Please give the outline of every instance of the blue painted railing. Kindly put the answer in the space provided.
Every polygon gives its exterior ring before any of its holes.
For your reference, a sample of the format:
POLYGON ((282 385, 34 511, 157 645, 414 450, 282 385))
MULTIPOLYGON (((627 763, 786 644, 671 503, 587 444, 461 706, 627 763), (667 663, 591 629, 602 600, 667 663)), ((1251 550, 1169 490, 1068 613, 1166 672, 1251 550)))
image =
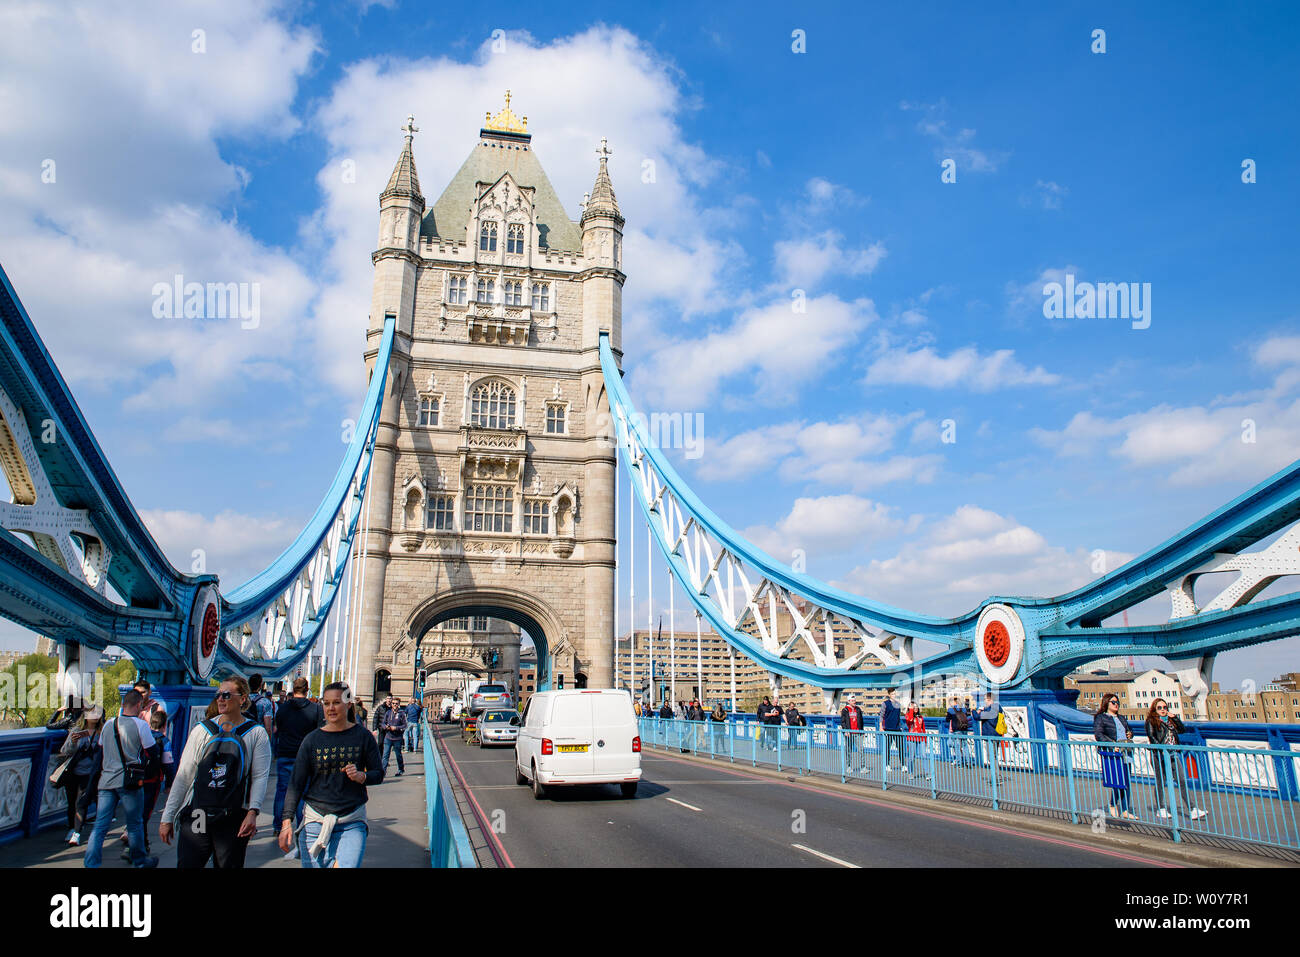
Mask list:
POLYGON ((41 830, 66 824, 66 792, 48 785, 48 778, 56 765, 55 758, 66 737, 67 731, 34 728, 0 732, 0 806, 0 845, 22 838, 33 836, 41 830))
POLYGON ((476 868, 477 863, 467 831, 461 818, 456 800, 430 729, 426 727, 423 736, 423 749, 425 770, 427 821, 431 866, 435 868, 476 868))
POLYGON ((1091 824, 1096 830, 1118 825, 1168 837, 1174 841, 1234 841, 1242 846, 1280 848, 1300 859, 1300 809, 1296 775, 1300 768, 1300 745, 1277 750, 1260 741, 1256 747, 1224 747, 1185 743, 1174 747, 1140 743, 1115 743, 1052 737, 1037 738, 985 737, 973 733, 852 731, 840 730, 834 717, 802 727, 758 724, 747 717, 725 722, 640 718, 641 738, 646 746, 694 753, 701 756, 809 774, 818 773, 886 788, 901 786, 947 798, 974 799, 997 810, 1045 814, 1091 824), (1129 784, 1124 798, 1103 788, 1102 763, 1119 764, 1129 784), (1122 816, 1125 801, 1131 817, 1122 816))

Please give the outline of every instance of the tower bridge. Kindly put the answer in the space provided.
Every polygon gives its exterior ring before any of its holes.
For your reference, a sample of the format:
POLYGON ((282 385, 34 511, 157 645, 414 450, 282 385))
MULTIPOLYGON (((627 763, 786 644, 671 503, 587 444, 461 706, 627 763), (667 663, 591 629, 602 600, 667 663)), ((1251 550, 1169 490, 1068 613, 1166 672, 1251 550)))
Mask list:
POLYGON ((1109 655, 1162 655, 1172 660, 1183 687, 1203 710, 1216 653, 1300 633, 1300 593, 1270 586, 1300 574, 1300 461, 1293 464, 1156 547, 1079 589, 1056 597, 991 596, 963 615, 945 618, 905 611, 831 586, 775 561, 739 534, 695 494, 658 447, 622 378, 623 217, 613 188, 608 143, 597 150, 593 185, 574 221, 543 170, 525 121, 508 104, 487 118, 462 166, 430 204, 417 175, 414 117, 380 201, 357 430, 309 523, 264 572, 237 586, 175 569, 149 533, 82 415, 8 275, 0 271, 0 461, 13 496, 0 510, 0 613, 57 643, 64 692, 75 700, 105 647, 121 646, 170 699, 194 707, 212 676, 258 672, 272 680, 315 667, 345 675, 365 701, 384 686, 410 696, 417 669, 486 670, 485 649, 498 647, 505 669, 518 673, 520 633, 536 647, 538 691, 565 675, 574 685, 615 686, 618 587, 634 588, 638 533, 648 548, 640 572, 652 588, 651 548, 687 613, 772 676, 821 688, 833 710, 844 688, 881 688, 953 675, 969 676, 1027 708, 1032 733, 1067 724, 1073 701, 1060 679, 1077 664, 1109 655), (1114 622, 1123 612, 1162 592, 1170 596, 1169 622, 1138 627, 1114 622), (621 487, 626 487, 630 568, 616 564, 621 487), (1203 585, 1221 572, 1234 576, 1216 590, 1203 585), (795 622, 786 635, 776 632, 777 613, 795 622), (493 621, 492 629, 459 628, 478 619, 493 621))

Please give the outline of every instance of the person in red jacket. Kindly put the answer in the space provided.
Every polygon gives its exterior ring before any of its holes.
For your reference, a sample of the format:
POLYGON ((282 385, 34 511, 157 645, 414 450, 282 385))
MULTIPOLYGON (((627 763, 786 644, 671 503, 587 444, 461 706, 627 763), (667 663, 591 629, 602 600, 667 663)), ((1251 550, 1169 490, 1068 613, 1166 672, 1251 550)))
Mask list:
POLYGON ((920 764, 926 738, 926 728, 923 714, 916 702, 912 701, 904 715, 904 723, 910 733, 907 737, 908 745, 908 771, 910 775, 928 778, 928 774, 920 772, 920 764))

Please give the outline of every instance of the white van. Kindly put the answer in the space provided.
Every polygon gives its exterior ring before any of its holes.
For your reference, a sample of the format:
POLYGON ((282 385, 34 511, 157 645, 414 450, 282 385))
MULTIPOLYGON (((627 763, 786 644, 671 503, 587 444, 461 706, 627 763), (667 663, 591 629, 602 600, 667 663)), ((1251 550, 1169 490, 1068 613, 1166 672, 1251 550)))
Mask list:
POLYGON ((516 784, 532 784, 535 798, 544 799, 549 786, 615 783, 620 785, 624 797, 634 798, 641 775, 641 743, 631 701, 626 692, 617 690, 569 689, 534 693, 528 700, 516 743, 516 784))

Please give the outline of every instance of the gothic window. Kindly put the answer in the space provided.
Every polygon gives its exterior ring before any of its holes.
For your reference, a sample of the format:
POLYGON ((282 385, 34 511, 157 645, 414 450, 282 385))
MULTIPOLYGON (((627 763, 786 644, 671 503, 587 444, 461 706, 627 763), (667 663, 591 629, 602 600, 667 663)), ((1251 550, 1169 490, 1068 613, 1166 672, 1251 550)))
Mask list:
POLYGON ((428 427, 437 427, 440 423, 440 413, 441 395, 421 395, 420 400, 418 425, 428 427))
POLYGON ((473 621, 473 630, 478 631, 486 631, 488 627, 488 618, 485 616, 474 616, 473 621))
POLYGON ((534 283, 532 286, 532 307, 533 311, 546 312, 550 310, 549 284, 545 283, 534 283))
POLYGON ((476 302, 483 304, 488 304, 492 303, 495 297, 495 281, 491 279, 479 278, 477 284, 476 302))
POLYGON ((512 224, 508 226, 507 243, 507 253, 523 254, 524 250, 524 227, 520 224, 512 224))
POLYGON ((494 380, 477 385, 471 396, 471 424, 480 428, 509 428, 515 424, 515 391, 504 383, 494 380))
POLYGON ((549 534, 549 503, 541 500, 525 500, 523 504, 523 530, 525 534, 537 534, 542 535, 549 534))
POLYGON ((430 498, 428 505, 426 526, 429 530, 452 531, 454 526, 454 500, 449 496, 435 496, 430 498))
POLYGON ((504 486, 480 485, 469 487, 466 497, 466 530, 478 532, 512 532, 513 510, 510 489, 504 486))
POLYGON ((463 305, 467 303, 468 287, 468 278, 464 276, 453 276, 449 279, 447 299, 448 304, 459 305, 463 305))
POLYGON ((508 306, 518 306, 522 305, 522 281, 506 280, 504 283, 504 304, 508 306))
POLYGON ((468 630, 468 618, 466 617, 448 619, 442 627, 457 630, 468 630))
POLYGON ((546 407, 546 423, 545 430, 547 434, 567 434, 566 420, 567 416, 567 406, 563 403, 548 403, 546 407))
POLYGON ((496 222, 484 222, 481 227, 480 234, 480 251, 495 252, 497 248, 497 238, 498 228, 496 222))

